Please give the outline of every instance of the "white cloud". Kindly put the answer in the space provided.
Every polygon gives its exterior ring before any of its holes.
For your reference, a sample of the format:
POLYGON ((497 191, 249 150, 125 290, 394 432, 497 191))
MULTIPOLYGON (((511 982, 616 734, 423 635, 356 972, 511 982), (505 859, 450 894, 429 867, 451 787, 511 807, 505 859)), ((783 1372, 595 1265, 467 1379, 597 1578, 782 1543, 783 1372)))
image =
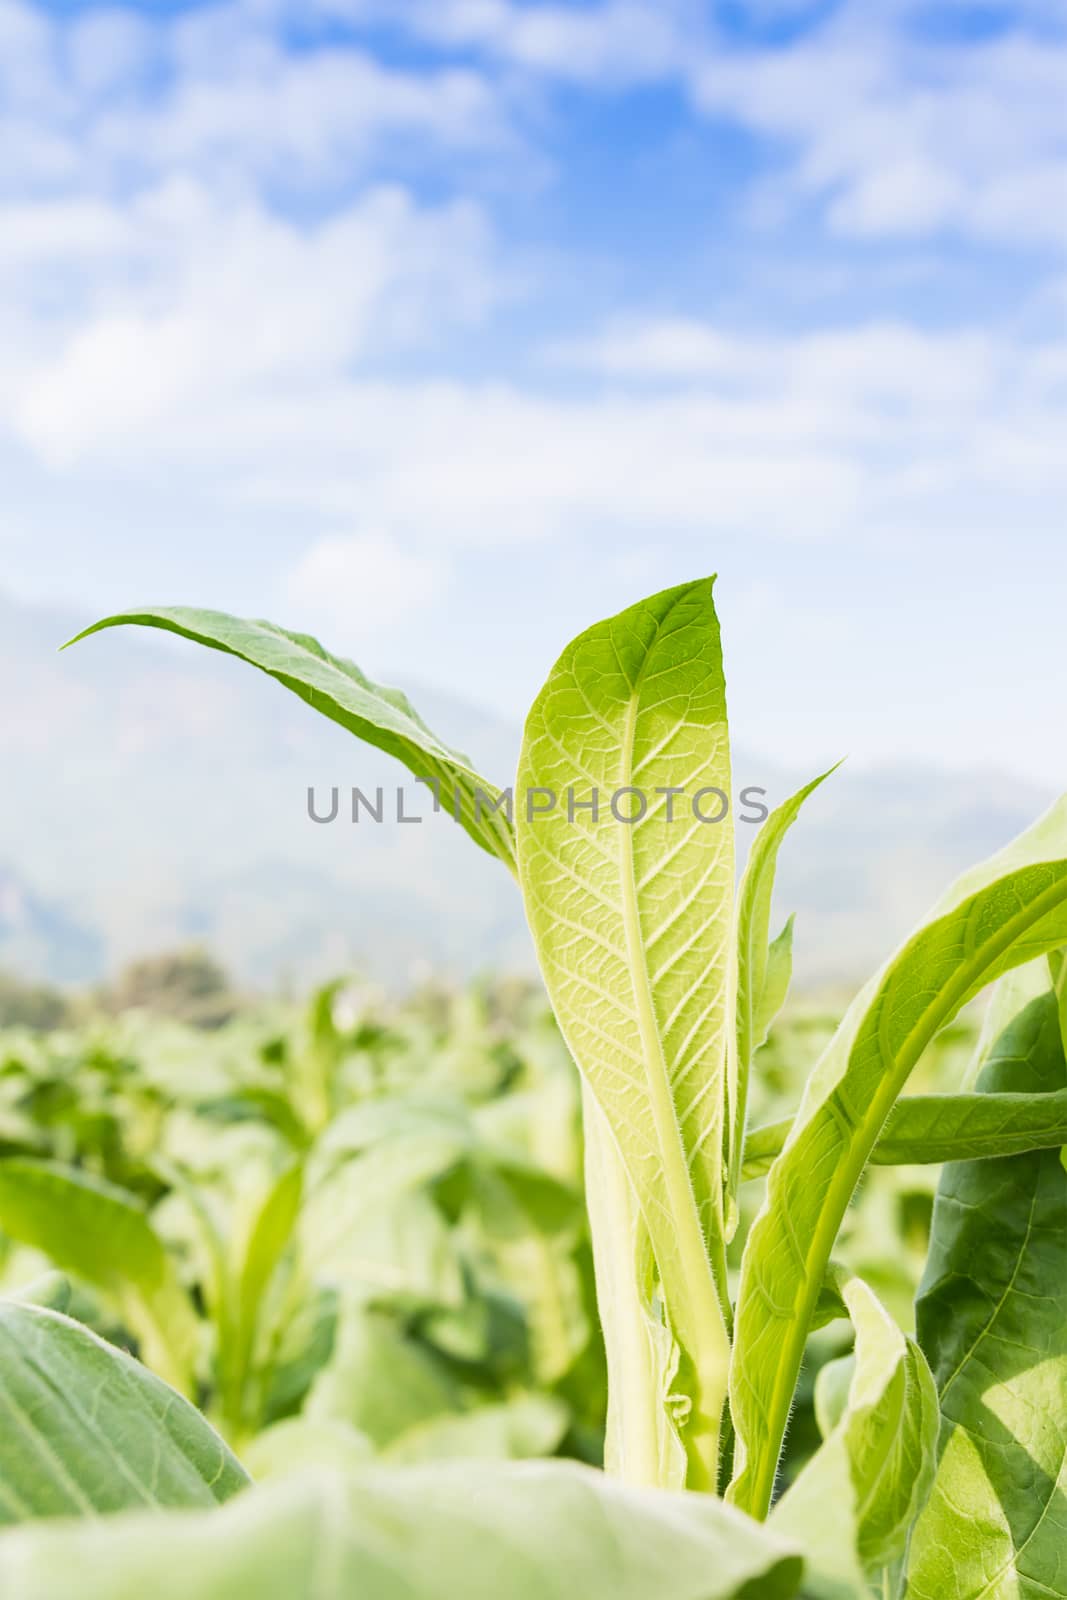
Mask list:
POLYGON ((402 13, 405 24, 429 40, 446 45, 474 45, 517 65, 565 78, 616 86, 659 79, 678 72, 684 59, 683 17, 695 28, 700 7, 679 5, 668 0, 610 0, 590 8, 558 4, 518 5, 502 0, 414 0, 402 13))
POLYGON ((678 75, 695 41, 706 34, 704 0, 603 0, 596 4, 550 3, 531 4, 513 0, 265 0, 254 7, 260 16, 269 11, 277 18, 314 14, 356 25, 369 22, 391 27, 443 51, 477 51, 487 58, 554 78, 615 88, 678 75))
MULTIPOLYGON (((349 42, 289 53, 279 40, 291 0, 235 0, 152 25, 115 11, 60 25, 11 0, 0 0, 0 39, 8 43, 7 124, 33 156, 0 214, 0 437, 70 483, 100 475, 146 485, 176 474, 237 516, 293 511, 326 538, 336 526, 382 527, 399 549, 460 549, 556 538, 687 538, 722 528, 747 539, 956 528, 1000 516, 1011 502, 1043 527, 1066 490, 1060 443, 1065 404, 1056 348, 978 331, 928 333, 901 320, 780 336, 683 318, 631 318, 551 352, 553 361, 505 383, 432 377, 440 333, 479 321, 508 289, 483 209, 465 201, 427 205, 396 184, 368 186, 362 164, 382 138, 422 140, 431 168, 441 152, 506 142, 512 77, 565 76, 611 86, 675 75, 710 113, 729 116, 776 139, 794 201, 825 203, 831 226, 868 235, 956 226, 1037 238, 1064 226, 1055 202, 1064 116, 1057 90, 1058 45, 1041 52, 1025 36, 948 52, 907 39, 892 5, 845 13, 791 48, 710 49, 686 0, 663 7, 627 0, 586 7, 479 0, 414 0, 389 15, 424 40, 497 64, 389 69, 349 42), (341 184, 332 206, 286 216, 271 195, 280 178, 292 187, 341 184), (400 352, 419 356, 412 376, 387 376, 400 352)), ((315 0, 350 20, 385 15, 377 0, 315 0)))
MULTIPOLYGON (((126 448, 131 437, 152 438, 156 429, 180 425, 186 411, 241 414, 242 399, 268 385, 300 384, 419 339, 431 347, 436 329, 479 318, 497 293, 487 228, 478 210, 466 203, 421 210, 398 188, 371 190, 345 211, 308 230, 271 215, 251 198, 228 204, 199 186, 182 180, 143 196, 125 209, 80 203, 43 208, 17 236, 24 249, 0 256, 0 283, 17 280, 30 261, 38 272, 62 252, 67 270, 81 253, 77 314, 40 317, 38 359, 24 350, 33 328, 22 327, 23 360, 8 378, 8 426, 46 459, 58 463, 126 448)), ((0 428, 5 388, 0 386, 0 428)))
POLYGON ((1067 42, 1018 31, 983 43, 934 44, 909 34, 903 19, 848 6, 824 28, 787 47, 705 54, 693 62, 688 75, 695 103, 709 114, 726 115, 777 142, 794 202, 826 202, 830 225, 845 234, 921 236, 940 229, 1015 242, 1067 243, 1067 42))
POLYGON ((232 171, 283 181, 289 189, 345 183, 375 155, 396 154, 416 140, 424 159, 435 160, 441 150, 484 149, 507 138, 491 91, 480 76, 462 69, 420 74, 390 71, 357 50, 323 50, 295 57, 265 40, 248 61, 199 63, 158 100, 132 109, 110 112, 95 121, 90 151, 109 165, 138 167, 149 173, 221 163, 232 171))
POLYGON ((74 187, 110 192, 157 184, 178 172, 230 182, 273 181, 293 194, 347 185, 377 157, 387 157, 393 170, 417 159, 430 168, 464 153, 504 151, 514 157, 518 147, 502 97, 486 75, 466 66, 404 70, 387 66, 351 43, 290 51, 277 31, 271 8, 222 3, 153 22, 119 11, 93 11, 74 23, 48 18, 18 0, 0 0, 0 189, 13 196, 74 187))
POLYGON ((775 171, 769 192, 792 207, 818 207, 830 228, 846 235, 920 237, 941 230, 1010 242, 1067 244, 1067 43, 1040 3, 1018 9, 1013 27, 982 43, 945 43, 923 38, 907 5, 851 0, 786 46, 738 46, 698 0, 604 0, 594 5, 481 0, 219 0, 176 18, 148 21, 118 10, 93 11, 75 23, 51 20, 20 0, 0 0, 0 182, 14 195, 41 187, 155 185, 176 173, 328 194, 383 159, 394 174, 408 164, 443 171, 472 156, 535 165, 529 142, 544 130, 528 85, 565 80, 608 92, 647 83, 674 83, 707 116, 728 119, 764 138, 775 171), (360 41, 359 28, 371 22, 405 32, 431 51, 431 62, 416 69, 385 65, 360 41), (354 32, 296 52, 285 44, 285 28, 310 17, 338 19, 354 32))
POLYGON ((311 545, 289 577, 288 597, 298 614, 318 625, 319 619, 338 628, 346 637, 369 637, 418 620, 430 610, 445 583, 445 569, 439 560, 402 547, 382 531, 325 535, 311 545))
POLYGON ((85 443, 84 470, 124 471, 133 483, 200 482, 237 517, 296 519, 311 532, 353 517, 388 530, 398 544, 451 558, 465 549, 490 549, 542 540, 578 540, 587 548, 732 536, 753 541, 837 538, 860 544, 916 537, 953 538, 1013 525, 1054 534, 1067 491, 1062 441, 1067 405, 1059 347, 1023 347, 981 333, 933 335, 887 324, 780 339, 742 339, 696 325, 689 332, 697 360, 684 350, 685 328, 678 324, 614 330, 573 355, 591 367, 576 391, 469 382, 377 381, 322 369, 295 384, 261 380, 216 394, 206 387, 152 419, 132 421, 123 435, 85 443))
POLYGON ((1012 359, 987 334, 974 332, 927 333, 903 323, 868 323, 838 331, 819 331, 776 338, 737 335, 695 320, 671 319, 610 324, 598 337, 554 347, 548 354, 553 363, 629 381, 704 383, 725 399, 766 404, 789 396, 799 402, 814 428, 824 426, 829 410, 842 425, 850 416, 861 435, 871 424, 881 432, 886 424, 885 407, 905 408, 910 419, 936 412, 962 415, 994 399, 1005 362, 1012 359))

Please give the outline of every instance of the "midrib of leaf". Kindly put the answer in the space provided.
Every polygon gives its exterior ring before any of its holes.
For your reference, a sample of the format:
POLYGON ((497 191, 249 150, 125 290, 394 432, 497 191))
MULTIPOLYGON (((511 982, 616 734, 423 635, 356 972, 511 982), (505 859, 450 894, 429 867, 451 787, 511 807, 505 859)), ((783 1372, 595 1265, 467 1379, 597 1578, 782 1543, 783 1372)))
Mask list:
MULTIPOLYGON (((646 1086, 652 1111, 670 1214, 666 1227, 657 1221, 649 1227, 662 1278, 668 1316, 680 1343, 695 1366, 700 1393, 694 1402, 705 1415, 702 1430, 708 1430, 703 1440, 687 1429, 682 1432, 696 1477, 691 1476, 690 1487, 714 1488, 717 1472, 719 1418, 725 1401, 725 1375, 730 1346, 718 1293, 715 1285, 657 1021, 640 915, 631 826, 620 825, 622 911, 636 1014, 644 1058, 646 1086), (678 1273, 669 1272, 665 1259, 668 1251, 677 1257, 678 1273)), ((633 776, 633 753, 644 661, 635 681, 626 712, 621 753, 622 775, 625 783, 633 776)))
MULTIPOLYGON (((827 1189, 804 1264, 804 1276, 800 1295, 794 1300, 788 1330, 783 1338, 766 1425, 771 1447, 763 1453, 745 1508, 760 1519, 767 1515, 778 1467, 778 1459, 808 1332, 825 1269, 851 1196, 880 1130, 917 1061, 938 1030, 954 1015, 983 974, 1026 930, 1067 899, 1067 878, 1053 884, 1005 923, 982 947, 958 968, 908 1034, 894 1062, 883 1042, 882 1055, 888 1069, 861 1122, 854 1125, 847 1156, 837 1167, 827 1189)), ((880 1003, 879 1032, 883 1032, 893 988, 887 988, 880 1003)))

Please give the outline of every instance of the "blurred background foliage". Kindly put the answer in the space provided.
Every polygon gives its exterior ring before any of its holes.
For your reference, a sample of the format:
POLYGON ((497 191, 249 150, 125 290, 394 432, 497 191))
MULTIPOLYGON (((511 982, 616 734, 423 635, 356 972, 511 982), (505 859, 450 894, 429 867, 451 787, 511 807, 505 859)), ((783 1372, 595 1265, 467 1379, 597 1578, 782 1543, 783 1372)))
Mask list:
MULTIPOLYGON (((132 1350, 200 1402, 258 1475, 280 1474, 308 1461, 567 1455, 601 1460, 606 1387, 583 1191, 578 1079, 540 989, 524 980, 481 980, 461 987, 427 986, 400 1000, 360 981, 331 982, 303 1002, 242 996, 209 954, 187 950, 135 963, 104 988, 81 996, 0 980, 0 1291, 40 1280, 42 1298, 72 1295, 72 1309, 104 1336, 132 1350)), ((906 1328, 925 1253, 937 1168, 872 1169, 850 1211, 839 1254, 872 1285, 906 1328)), ((804 1079, 835 1027, 846 996, 795 1000, 758 1056, 752 1123, 770 1122, 795 1108, 804 1079)), ((789 1476, 818 1442, 811 1395, 819 1367, 848 1350, 849 1328, 837 1322, 813 1335, 784 1470, 789 1476)), ((977 1030, 967 1017, 937 1039, 914 1079, 915 1092, 960 1086, 977 1030)), ((762 1182, 746 1184, 733 1266, 761 1197, 762 1182)))

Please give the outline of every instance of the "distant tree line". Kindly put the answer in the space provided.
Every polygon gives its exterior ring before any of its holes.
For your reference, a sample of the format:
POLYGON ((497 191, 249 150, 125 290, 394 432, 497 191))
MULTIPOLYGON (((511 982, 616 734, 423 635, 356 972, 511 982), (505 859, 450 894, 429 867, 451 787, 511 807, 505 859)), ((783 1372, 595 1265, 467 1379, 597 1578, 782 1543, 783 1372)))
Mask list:
POLYGON ((26 979, 12 973, 0 972, 0 1027, 23 1027, 42 1032, 54 1031, 95 1014, 115 1015, 132 1010, 141 1010, 203 1028, 219 1027, 241 1007, 241 998, 228 972, 210 953, 196 946, 138 959, 122 968, 113 980, 93 990, 77 992, 26 979))

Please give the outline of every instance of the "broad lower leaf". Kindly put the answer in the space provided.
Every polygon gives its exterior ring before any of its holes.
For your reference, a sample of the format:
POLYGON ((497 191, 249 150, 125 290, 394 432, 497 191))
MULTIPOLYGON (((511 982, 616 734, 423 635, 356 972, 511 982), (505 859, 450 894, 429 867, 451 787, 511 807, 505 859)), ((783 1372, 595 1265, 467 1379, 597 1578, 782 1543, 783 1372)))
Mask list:
POLYGON ((145 1362, 185 1393, 190 1390, 198 1333, 197 1319, 164 1246, 138 1201, 130 1193, 80 1170, 30 1158, 13 1158, 0 1162, 0 1231, 47 1254, 56 1266, 83 1279, 109 1297, 140 1344, 145 1362))
MULTIPOLYGON (((900 1099, 890 1113, 869 1158, 873 1165, 941 1164, 950 1161, 996 1157, 1067 1144, 1067 1090, 1041 1093, 933 1094, 900 1099)), ((793 1123, 791 1117, 751 1131, 746 1138, 742 1177, 749 1179, 765 1175, 784 1146, 793 1123)))
POLYGON ((765 1515, 771 1499, 781 1445, 813 1311, 837 1233, 858 1180, 892 1108, 926 1046, 963 1005, 999 975, 1061 945, 1067 938, 1067 800, 1063 800, 1008 848, 958 881, 932 916, 857 996, 812 1074, 786 1145, 769 1172, 765 1202, 748 1238, 743 1258, 731 1379, 731 1409, 737 1437, 731 1499, 752 1514, 765 1515))
POLYGON ((314 639, 263 621, 238 619, 216 611, 182 607, 154 607, 117 614, 97 622, 69 642, 74 643, 106 628, 132 624, 161 629, 246 661, 281 683, 322 714, 403 763, 415 776, 435 786, 442 811, 454 815, 475 842, 513 867, 513 834, 501 793, 477 773, 465 756, 446 745, 427 727, 401 691, 373 683, 350 661, 331 655, 314 639))
MULTIPOLYGON (((212 1505, 228 1498, 248 1482, 243 1469, 196 1409, 136 1361, 59 1313, 0 1299, 0 1523, 40 1517, 83 1516, 145 1506, 191 1507, 212 1505)), ((0 1582, 0 1591, 22 1595, 18 1581, 0 1582)), ((81 1593, 82 1572, 71 1567, 75 1591, 81 1593)))
MULTIPOLYGON (((1057 1150, 946 1166, 935 1203, 929 1259, 917 1301, 917 1330, 937 1380, 942 1420, 938 1467, 933 1492, 912 1538, 907 1600, 1039 1600, 1067 1596, 1067 1179, 1057 1150)), ((980 1090, 1042 1093, 1063 1089, 1067 1076, 1055 997, 1051 993, 1029 1005, 1004 1033, 979 1077, 980 1090)))
POLYGON ((53 1600, 70 1594, 73 1573, 79 1600, 232 1600, 239 1595, 271 1600, 492 1600, 688 1600, 786 1600, 797 1591, 802 1562, 789 1546, 711 1497, 634 1491, 588 1469, 564 1463, 492 1464, 381 1469, 348 1477, 323 1473, 264 1485, 211 1515, 134 1516, 94 1526, 15 1531, 0 1538, 0 1588, 25 1600, 53 1600))
POLYGON ((732 1025, 732 912, 734 861, 725 685, 710 580, 663 592, 584 632, 564 651, 530 710, 520 760, 516 825, 520 880, 543 974, 564 1035, 607 1120, 649 1231, 670 1326, 680 1351, 678 1382, 691 1407, 683 1430, 693 1486, 713 1487, 728 1341, 719 1293, 725 1298, 724 1272, 716 1283, 707 1255, 723 1253, 728 1038, 732 1025))
POLYGON ((738 893, 736 945, 737 953, 737 1079, 731 1140, 731 1192, 735 1192, 739 1177, 749 1079, 754 1055, 766 1039, 770 1027, 787 995, 792 969, 792 917, 774 943, 768 943, 772 898, 779 850, 805 800, 831 775, 832 768, 802 788, 770 814, 753 841, 738 893))
POLYGON ((938 1428, 937 1392, 924 1356, 913 1340, 906 1338, 866 1284, 854 1278, 843 1285, 843 1297, 856 1332, 855 1355, 844 1410, 832 1430, 771 1514, 770 1527, 802 1546, 814 1569, 805 1586, 813 1595, 850 1597, 874 1583, 879 1594, 882 1575, 903 1556, 911 1524, 925 1502, 933 1477, 938 1428))

